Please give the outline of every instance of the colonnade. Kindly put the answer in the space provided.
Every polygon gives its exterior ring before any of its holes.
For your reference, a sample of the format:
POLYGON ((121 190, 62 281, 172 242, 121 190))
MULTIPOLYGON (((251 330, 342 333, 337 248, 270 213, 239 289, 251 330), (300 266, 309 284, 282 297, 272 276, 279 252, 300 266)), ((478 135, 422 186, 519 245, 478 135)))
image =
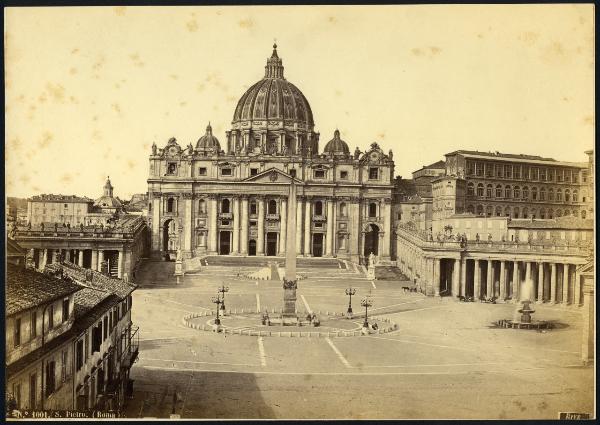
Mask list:
MULTIPOLYGON (((122 278, 124 270, 124 259, 125 255, 123 250, 82 249, 45 249, 32 249, 34 255, 37 250, 38 256, 38 268, 41 272, 45 268, 46 264, 54 263, 58 262, 61 257, 65 260, 71 262, 80 266, 101 272, 102 264, 105 260, 105 251, 117 252, 117 268, 116 273, 118 278, 122 278), (88 268, 84 266, 84 252, 91 252, 91 263, 88 268)), ((113 269, 112 265, 108 266, 113 269)))

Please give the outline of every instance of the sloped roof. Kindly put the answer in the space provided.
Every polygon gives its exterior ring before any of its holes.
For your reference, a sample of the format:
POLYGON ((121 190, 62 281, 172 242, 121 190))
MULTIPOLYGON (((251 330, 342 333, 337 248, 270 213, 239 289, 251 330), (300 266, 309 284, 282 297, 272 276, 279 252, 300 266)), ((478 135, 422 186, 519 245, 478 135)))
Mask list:
POLYGON ((511 219, 508 224, 508 228, 539 229, 552 229, 575 230, 593 230, 593 219, 582 219, 570 216, 565 217, 561 217, 553 219, 511 219))
POLYGON ((26 255, 26 250, 19 245, 14 239, 8 238, 7 237, 6 254, 9 257, 15 257, 13 256, 21 257, 26 255))
POLYGON ((68 279, 59 279, 36 271, 23 269, 22 267, 8 263, 6 277, 6 315, 9 316, 42 305, 76 292, 82 289, 80 285, 68 279))

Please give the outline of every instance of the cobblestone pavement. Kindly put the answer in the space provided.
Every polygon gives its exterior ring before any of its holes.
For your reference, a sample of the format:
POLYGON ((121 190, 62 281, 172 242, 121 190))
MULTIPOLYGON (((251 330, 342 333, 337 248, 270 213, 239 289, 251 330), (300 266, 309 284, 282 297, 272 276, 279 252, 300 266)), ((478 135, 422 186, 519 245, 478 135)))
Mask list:
POLYGON ((258 269, 259 264, 243 259, 224 264, 210 256, 201 271, 185 276, 177 286, 168 272, 173 263, 147 263, 137 275, 141 288, 134 292, 133 322, 140 326, 140 356, 132 371, 135 393, 128 405, 127 416, 167 418, 173 411, 183 418, 418 418, 556 418, 559 411, 593 413, 594 368, 580 366, 581 312, 575 308, 536 306, 535 318, 560 321, 565 327, 547 332, 496 329, 491 324, 500 319, 513 317, 516 306, 511 304, 460 303, 450 299, 428 298, 418 294, 403 293, 400 282, 369 281, 359 269, 337 261, 322 262, 320 267, 308 262, 299 265, 299 273, 308 277, 298 283, 298 310, 346 311, 348 299, 343 290, 350 285, 358 289, 353 301, 354 312, 360 312, 360 299, 369 293, 373 302, 372 312, 390 318, 399 325, 399 330, 389 334, 344 338, 305 338, 261 337, 218 334, 191 329, 183 325, 182 318, 186 314, 215 308, 210 299, 222 283, 230 288, 225 301, 228 309, 281 307, 282 295, 281 282, 248 280, 237 277, 258 269))

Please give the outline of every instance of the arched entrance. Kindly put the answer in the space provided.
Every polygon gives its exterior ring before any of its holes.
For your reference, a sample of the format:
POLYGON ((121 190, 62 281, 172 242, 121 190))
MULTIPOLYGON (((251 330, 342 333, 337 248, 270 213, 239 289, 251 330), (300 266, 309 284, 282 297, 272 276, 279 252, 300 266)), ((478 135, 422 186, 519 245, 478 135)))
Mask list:
POLYGON ((379 227, 374 224, 369 224, 367 233, 365 231, 365 236, 364 251, 363 255, 368 258, 371 253, 377 256, 378 255, 379 235, 379 227))
POLYGON ((176 224, 173 219, 169 219, 164 222, 163 227, 162 247, 163 253, 167 258, 170 253, 175 253, 177 248, 177 241, 176 224))
POLYGON ((248 255, 251 256, 256 256, 257 249, 257 245, 256 240, 252 239, 250 239, 248 245, 248 255))
POLYGON ((269 256, 275 256, 277 253, 277 233, 275 232, 267 232, 266 239, 266 246, 267 250, 266 255, 269 256))
POLYGON ((222 255, 229 255, 230 253, 230 246, 231 232, 229 231, 222 231, 220 232, 219 243, 219 254, 222 255))

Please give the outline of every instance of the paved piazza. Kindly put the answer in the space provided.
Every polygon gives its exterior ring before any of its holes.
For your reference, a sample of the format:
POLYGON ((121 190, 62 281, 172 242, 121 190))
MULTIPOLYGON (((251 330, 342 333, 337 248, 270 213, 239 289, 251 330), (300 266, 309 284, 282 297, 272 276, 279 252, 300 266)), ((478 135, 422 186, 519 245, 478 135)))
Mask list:
POLYGON ((358 289, 353 301, 354 312, 361 312, 360 299, 369 293, 373 301, 372 313, 388 317, 399 325, 399 330, 388 334, 346 338, 315 338, 263 337, 217 334, 188 328, 181 322, 184 315, 215 308, 210 299, 222 283, 230 287, 225 303, 228 309, 281 307, 283 294, 280 282, 247 280, 237 277, 258 269, 267 259, 208 257, 200 272, 186 275, 178 286, 173 275, 174 263, 147 262, 137 276, 141 287, 133 293, 133 322, 140 326, 140 358, 132 369, 135 393, 127 409, 127 416, 168 418, 173 409, 184 418, 556 418, 559 412, 593 412, 594 388, 592 367, 580 367, 581 313, 578 309, 536 305, 535 319, 560 320, 566 326, 549 332, 523 331, 493 328, 492 322, 514 316, 515 304, 460 303, 450 299, 431 298, 402 292, 401 282, 369 281, 361 270, 337 260, 298 260, 298 273, 308 278, 298 283, 298 310, 346 311, 348 299, 343 290, 350 285, 358 289))

